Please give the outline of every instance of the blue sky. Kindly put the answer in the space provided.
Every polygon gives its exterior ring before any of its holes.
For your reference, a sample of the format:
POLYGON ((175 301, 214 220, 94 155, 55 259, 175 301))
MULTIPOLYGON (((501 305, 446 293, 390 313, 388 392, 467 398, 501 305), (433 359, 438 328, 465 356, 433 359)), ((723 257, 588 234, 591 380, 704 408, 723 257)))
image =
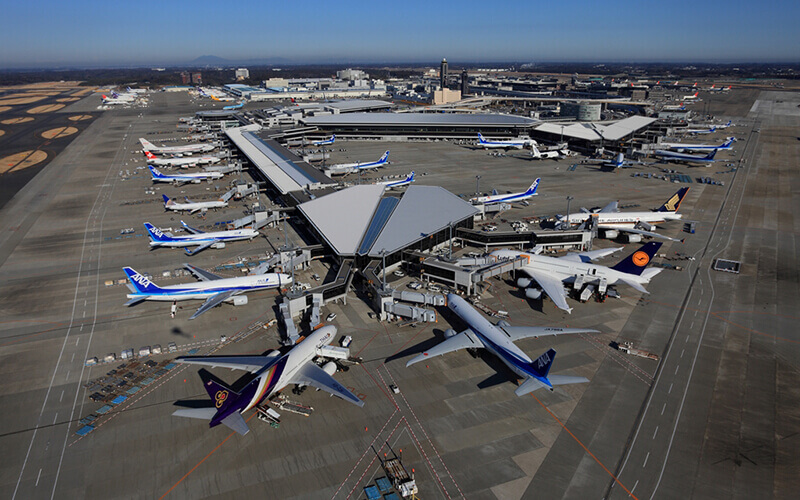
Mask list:
POLYGON ((800 31, 795 27, 800 16, 800 0, 754 2, 705 0, 662 2, 565 0, 560 2, 522 1, 493 2, 481 1, 427 2, 412 0, 389 2, 317 1, 280 2, 240 0, 234 2, 197 0, 190 2, 169 1, 34 1, 8 1, 3 9, 4 29, 0 31, 0 67, 85 64, 90 65, 166 65, 186 62, 206 54, 231 59, 281 57, 297 62, 434 62, 445 56, 451 62, 507 61, 530 62, 567 61, 700 61, 717 62, 800 61, 800 31))

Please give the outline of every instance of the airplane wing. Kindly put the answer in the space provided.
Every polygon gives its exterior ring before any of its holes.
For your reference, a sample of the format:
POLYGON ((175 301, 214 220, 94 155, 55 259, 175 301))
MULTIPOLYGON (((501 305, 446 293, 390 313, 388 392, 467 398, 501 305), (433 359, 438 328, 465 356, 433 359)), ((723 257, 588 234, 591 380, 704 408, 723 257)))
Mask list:
POLYGON ((612 254, 622 249, 624 247, 618 247, 616 248, 603 249, 581 252, 571 252, 559 259, 587 263, 592 261, 612 254))
POLYGON ((146 297, 136 297, 124 303, 124 306, 131 306, 143 301, 146 300, 146 297))
POLYGON ((612 201, 599 211, 601 213, 610 213, 619 212, 618 203, 618 201, 612 201))
POLYGON ((568 305, 566 299, 566 293, 562 281, 556 277, 543 271, 531 270, 523 268, 522 270, 537 282, 554 303, 557 307, 570 313, 572 309, 568 305))
POLYGON ((497 326, 508 335, 511 340, 515 342, 519 340, 532 337, 535 338, 547 336, 551 336, 568 334, 589 333, 600 333, 598 330, 588 329, 544 327, 508 326, 497 326))
POLYGON ((515 390, 515 394, 519 397, 523 396, 538 389, 548 387, 544 383, 537 379, 533 377, 529 377, 515 390))
POLYGON ((207 420, 211 420, 217 412, 217 408, 212 406, 213 407, 195 408, 186 408, 177 410, 171 415, 175 416, 187 418, 191 418, 207 420))
POLYGON ((572 384, 589 382, 588 378, 576 376, 554 375, 548 376, 548 378, 553 386, 562 385, 567 385, 572 384))
POLYGON ((637 234, 639 234, 655 238, 665 239, 670 241, 679 242, 683 242, 683 240, 666 236, 652 231, 648 231, 640 229, 619 227, 612 226, 598 225, 598 229, 610 229, 637 234))
POLYGON ((190 256, 200 252, 216 243, 216 240, 211 240, 204 243, 193 250, 191 252, 186 246, 185 249, 186 254, 190 256))
POLYGON ((271 356, 228 355, 220 356, 179 356, 175 361, 180 363, 195 364, 233 369, 247 371, 254 373, 275 361, 279 357, 271 356))
POLYGON ((190 320, 194 319, 198 316, 202 314, 212 308, 220 304, 227 299, 239 293, 239 290, 227 290, 229 291, 224 291, 210 297, 205 301, 189 319, 190 320))
POLYGON ((635 281, 626 279, 624 277, 620 277, 619 279, 636 290, 640 292, 645 294, 649 294, 649 293, 642 285, 635 281))
POLYGON ((453 336, 438 344, 432 348, 413 358, 407 362, 406 367, 421 361, 462 349, 471 348, 484 348, 483 343, 476 339, 470 330, 466 330, 453 336))
POLYGON ((321 368, 312 363, 305 363, 295 374, 288 383, 311 386, 329 393, 354 404, 362 408, 365 403, 339 383, 330 375, 321 368))
POLYGON ((241 414, 238 411, 231 414, 220 422, 236 432, 241 435, 247 434, 250 430, 241 414))
POLYGON ((181 220, 181 223, 182 227, 188 231, 193 234, 201 234, 205 232, 195 228, 193 228, 185 224, 185 222, 181 220))
POLYGON ((222 277, 220 276, 187 263, 184 263, 184 267, 188 269, 199 279, 203 281, 210 281, 222 279, 222 277))

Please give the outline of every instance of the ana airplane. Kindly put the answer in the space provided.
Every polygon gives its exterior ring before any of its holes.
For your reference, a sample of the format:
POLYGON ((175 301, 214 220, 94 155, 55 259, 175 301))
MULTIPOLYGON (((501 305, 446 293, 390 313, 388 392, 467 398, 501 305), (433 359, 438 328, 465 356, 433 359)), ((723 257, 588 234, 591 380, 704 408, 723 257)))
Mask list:
POLYGON ((705 144, 695 144, 673 143, 660 143, 660 145, 668 149, 678 151, 697 151, 724 150, 728 150, 732 148, 732 145, 735 140, 735 137, 728 137, 726 141, 719 145, 705 144))
POLYGON ((459 333, 451 329, 445 332, 445 340, 407 362, 406 367, 451 352, 463 349, 486 349, 497 357, 516 374, 524 380, 515 391, 516 396, 522 396, 539 389, 546 388, 553 392, 554 386, 588 382, 586 378, 582 377, 555 375, 548 376, 556 353, 552 348, 533 361, 513 342, 526 338, 584 333, 600 333, 596 330, 546 327, 513 327, 503 320, 493 325, 465 300, 456 294, 447 294, 447 306, 466 324, 467 329, 459 333))
POLYGON ((696 129, 687 129, 682 132, 686 133, 691 134, 693 135, 700 134, 710 134, 716 132, 717 128, 714 126, 709 126, 708 128, 696 129))
POLYGON ((519 270, 531 278, 519 278, 516 285, 526 289, 526 297, 534 300, 540 298, 543 292, 547 294, 557 307, 569 313, 572 309, 567 304, 567 294, 564 287, 565 283, 577 284, 579 289, 584 284, 599 285, 604 283, 608 286, 623 283, 642 293, 648 293, 644 287, 661 269, 644 269, 662 245, 662 242, 649 242, 613 267, 590 264, 592 260, 608 255, 622 248, 616 248, 573 253, 560 257, 551 257, 512 250, 496 250, 490 254, 498 260, 522 257, 528 262, 519 270), (534 280, 541 288, 527 288, 534 280))
POLYGON ((513 193, 501 194, 497 194, 495 190, 492 195, 479 197, 471 199, 470 202, 474 204, 479 204, 488 205, 500 203, 510 203, 519 202, 538 195, 537 191, 540 180, 538 177, 529 187, 526 191, 513 193))
POLYGON ((180 174, 166 175, 160 172, 159 170, 152 166, 147 166, 150 170, 153 183, 154 182, 169 182, 178 184, 193 183, 199 183, 204 180, 213 180, 222 178, 224 174, 217 172, 209 172, 205 171, 199 172, 189 172, 180 174))
POLYGON ((329 145, 334 144, 335 140, 335 134, 329 138, 324 140, 316 141, 312 142, 312 145, 317 146, 329 145))
POLYGON ((180 203, 176 202, 165 195, 162 195, 164 202, 165 210, 182 211, 189 211, 190 215, 200 211, 205 211, 209 209, 214 209, 228 207, 228 202, 221 198, 216 200, 201 202, 191 202, 185 197, 186 203, 180 203))
POLYGON ((139 139, 144 151, 148 151, 154 154, 177 155, 190 155, 194 153, 198 153, 207 152, 213 150, 216 146, 212 144, 192 144, 181 146, 157 146, 142 138, 139 139))
POLYGON ((713 149, 706 156, 699 155, 695 155, 666 150, 656 150, 654 154, 659 157, 663 161, 668 161, 685 163, 689 164, 693 163, 702 164, 709 164, 716 161, 714 158, 717 152, 717 149, 713 149))
POLYGON ((378 161, 362 163, 360 162, 354 163, 333 165, 327 168, 332 175, 344 174, 361 170, 376 169, 389 164, 388 158, 390 153, 387 149, 378 161))
POLYGON ((625 161, 623 153, 618 153, 614 160, 607 161, 600 163, 600 167, 604 169, 610 169, 627 168, 637 164, 641 164, 641 162, 625 161))
POLYGON ((251 240, 259 235, 258 231, 251 229, 242 229, 210 232, 206 232, 190 227, 181 221, 182 226, 192 234, 176 236, 169 232, 164 232, 147 222, 144 225, 149 235, 151 248, 164 247, 183 247, 187 255, 193 255, 207 248, 213 248, 217 249, 224 248, 227 242, 246 240, 251 240), (191 251, 186 247, 197 246, 195 250, 191 251))
POLYGON ((274 396, 287 386, 293 384, 303 387, 309 386, 322 390, 360 407, 365 403, 332 377, 336 370, 335 362, 329 361, 321 367, 313 362, 314 358, 330 356, 331 351, 343 349, 328 345, 335 339, 337 329, 332 324, 319 328, 284 354, 279 351, 271 351, 265 355, 199 356, 183 356, 176 358, 177 362, 249 371, 253 376, 252 380, 238 392, 203 368, 199 372, 204 387, 211 398, 206 407, 181 409, 174 412, 173 416, 210 420, 209 427, 215 427, 221 423, 242 435, 250 431, 242 414, 274 396))
POLYGON ((231 105, 225 106, 221 109, 225 110, 235 110, 243 108, 244 104, 244 102, 242 101, 235 105, 231 105))
POLYGON ((199 165, 216 163, 221 160, 219 157, 207 155, 196 157, 181 158, 175 157, 160 158, 154 155, 150 151, 145 151, 145 154, 148 159, 148 164, 160 166, 175 166, 184 168, 186 167, 199 165))
POLYGON ((531 157, 534 159, 555 159, 565 155, 564 151, 555 150, 547 151, 543 152, 539 151, 536 145, 531 145, 531 157))
POLYGON ((225 278, 188 264, 183 265, 202 281, 195 283, 172 285, 161 287, 154 284, 146 277, 129 267, 123 268, 130 282, 128 286, 131 292, 126 296, 130 300, 124 305, 129 306, 145 301, 164 301, 173 302, 189 300, 206 300, 188 320, 192 320, 212 308, 220 305, 224 302, 231 303, 235 306, 248 304, 248 298, 242 294, 252 291, 272 289, 291 284, 292 280, 291 276, 283 274, 270 273, 231 278, 225 278))
POLYGON ((583 225, 596 216, 597 228, 605 230, 605 237, 611 239, 617 238, 620 231, 633 234, 627 239, 631 243, 641 241, 641 236, 655 237, 675 241, 684 241, 682 240, 668 237, 654 232, 656 225, 669 221, 682 219, 682 214, 677 213, 681 203, 685 198, 690 188, 686 187, 680 189, 655 211, 625 212, 619 212, 618 201, 612 202, 596 213, 582 208, 582 213, 571 214, 557 217, 557 227, 569 227, 583 225))
POLYGON ((478 132, 478 145, 484 149, 503 149, 507 150, 512 149, 518 149, 529 148, 536 145, 536 141, 526 138, 521 139, 499 140, 487 140, 478 132))
POLYGON ((387 181, 381 181, 374 183, 377 185, 384 185, 385 190, 389 190, 402 187, 407 186, 414 182, 415 172, 413 171, 401 180, 387 181))

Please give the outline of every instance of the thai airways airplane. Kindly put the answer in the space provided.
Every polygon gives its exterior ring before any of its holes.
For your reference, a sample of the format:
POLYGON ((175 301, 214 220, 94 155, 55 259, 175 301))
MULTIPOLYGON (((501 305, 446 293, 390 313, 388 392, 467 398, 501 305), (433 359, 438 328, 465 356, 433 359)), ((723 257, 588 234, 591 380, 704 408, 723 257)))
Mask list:
POLYGON ((716 161, 714 158, 718 150, 714 149, 704 156, 699 155, 695 155, 666 150, 656 150, 654 154, 659 157, 663 161, 669 161, 685 163, 689 164, 693 163, 704 164, 709 164, 716 161))
POLYGON ((557 227, 570 227, 585 224, 591 219, 596 217, 597 223, 597 228, 605 230, 605 237, 611 239, 616 238, 620 231, 640 236, 629 236, 629 242, 633 243, 641 241, 641 236, 655 237, 675 241, 683 242, 683 240, 668 237, 654 232, 656 225, 668 221, 681 219, 683 215, 677 212, 690 188, 686 187, 679 190, 654 211, 626 212, 620 212, 617 201, 612 202, 598 212, 592 212, 583 208, 581 213, 557 216, 557 227))
POLYGON ((415 172, 413 171, 402 180, 388 181, 381 181, 374 183, 377 185, 383 185, 385 190, 389 190, 409 185, 415 180, 415 172))
POLYGON ((161 195, 164 201, 164 206, 166 210, 181 211, 189 211, 190 215, 199 211, 203 211, 212 208, 214 209, 228 207, 228 202, 221 198, 212 201, 196 202, 191 202, 185 197, 186 203, 180 203, 176 202, 165 195, 161 195))
POLYGON ((496 250, 490 254, 499 260, 508 259, 523 258, 528 262, 519 270, 531 278, 520 278, 517 282, 518 287, 525 288, 526 298, 539 299, 544 291, 557 307, 569 313, 572 309, 566 302, 567 294, 564 287, 564 283, 597 284, 603 282, 607 285, 627 284, 641 293, 648 293, 643 285, 660 272, 660 268, 645 269, 658 250, 662 246, 662 242, 649 242, 613 267, 591 264, 591 260, 611 254, 621 248, 604 249, 570 254, 560 257, 552 257, 512 250, 496 250), (528 288, 534 280, 542 288, 528 288))
POLYGON ((148 300, 173 302, 189 300, 206 300, 188 320, 192 320, 211 309, 225 302, 231 303, 235 306, 244 305, 248 303, 247 297, 240 295, 248 292, 271 289, 291 284, 292 280, 291 276, 283 274, 270 273, 231 278, 225 278, 188 264, 183 264, 201 281, 197 283, 178 284, 161 287, 154 284, 146 277, 129 267, 123 268, 130 282, 128 286, 131 292, 126 296, 130 300, 124 305, 129 306, 148 300))
POLYGON ((518 149, 529 148, 536 145, 536 141, 529 139, 494 140, 487 140, 478 132, 478 145, 485 149, 503 149, 507 150, 512 149, 518 149))
POLYGON ((571 328, 510 326, 507 322, 501 321, 497 325, 493 325, 465 300, 456 294, 447 294, 447 306, 466 324, 467 329, 459 333, 451 329, 445 332, 445 340, 407 362, 406 367, 451 352, 463 349, 486 349, 497 357, 515 373, 524 380, 515 391, 516 396, 522 396, 544 387, 553 392, 554 386, 588 382, 589 380, 583 377, 556 375, 548 375, 557 352, 551 348, 534 361, 513 343, 524 338, 584 333, 600 333, 596 330, 571 328))
POLYGON ((199 183, 204 180, 213 180, 222 178, 224 174, 217 172, 209 171, 211 172, 189 172, 180 174, 166 175, 160 172, 159 170, 152 166, 147 166, 150 170, 153 183, 154 182, 167 182, 180 184, 191 183, 199 183))
POLYGON ((390 153, 388 150, 376 161, 372 162, 361 162, 345 164, 338 164, 328 167, 328 169, 332 175, 344 174, 361 170, 376 169, 389 164, 388 158, 390 153))
POLYGON ((183 356, 176 358, 177 362, 249 371, 254 378, 238 392, 203 368, 199 372, 203 385, 211 399, 205 407, 179 409, 172 414, 176 416, 209 420, 209 428, 222 424, 243 435, 250 431, 242 415, 278 393, 287 386, 294 384, 304 387, 310 386, 327 392, 361 408, 365 403, 333 378, 336 368, 335 362, 329 361, 321 367, 312 361, 318 357, 331 357, 332 351, 343 349, 328 345, 335 339, 337 328, 332 325, 327 325, 316 330, 285 354, 280 351, 272 351, 265 355, 195 356, 183 356))
POLYGON ((540 180, 538 177, 529 187, 526 191, 514 193, 502 194, 497 194, 495 190, 493 195, 474 198, 470 200, 473 204, 480 204, 487 205, 499 203, 512 203, 522 201, 532 197, 538 195, 537 191, 540 180))
POLYGON ((148 151, 155 154, 178 155, 190 155, 194 153, 198 153, 207 152, 213 150, 216 146, 212 144, 193 144, 181 146, 157 146, 143 138, 139 139, 144 151, 148 151))
POLYGON ((312 142, 312 145, 317 146, 329 145, 334 144, 335 140, 335 134, 328 139, 317 141, 312 142))
POLYGON ((174 157, 164 158, 160 158, 154 155, 149 151, 145 151, 145 154, 148 159, 148 164, 160 166, 175 166, 184 168, 190 166, 206 164, 218 163, 221 159, 215 156, 206 155, 199 157, 180 158, 174 157))
POLYGON ((683 151, 698 151, 721 150, 728 150, 732 148, 732 145, 735 140, 735 137, 728 137, 726 141, 719 145, 707 144, 696 144, 674 143, 660 143, 660 145, 668 149, 680 152, 683 151))
POLYGON ((192 234, 176 236, 169 232, 164 232, 147 222, 144 225, 150 236, 150 248, 164 247, 183 247, 187 255, 193 255, 207 248, 224 248, 227 242, 246 240, 251 240, 259 235, 258 231, 251 229, 244 229, 209 232, 205 232, 190 227, 181 221, 182 226, 192 234), (195 250, 191 251, 186 247, 197 246, 195 250))

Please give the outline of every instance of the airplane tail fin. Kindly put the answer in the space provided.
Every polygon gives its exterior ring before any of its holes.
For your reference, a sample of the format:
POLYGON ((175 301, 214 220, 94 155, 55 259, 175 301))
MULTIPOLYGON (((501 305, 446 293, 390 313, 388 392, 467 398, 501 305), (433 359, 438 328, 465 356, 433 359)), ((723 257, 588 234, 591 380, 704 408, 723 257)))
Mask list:
POLYGON ((209 425, 213 427, 221 423, 242 435, 249 433, 249 428, 239 411, 229 411, 230 407, 242 396, 225 383, 206 370, 201 368, 198 372, 205 388, 217 410, 209 425))
POLYGON ((166 233, 166 234, 159 229, 148 222, 145 222, 144 225, 152 241, 163 242, 170 241, 171 233, 166 233))
POLYGON ((717 149, 713 149, 705 158, 707 160, 713 160, 717 152, 717 149))
POLYGON ((165 177, 159 170, 152 166, 148 166, 152 176, 154 179, 161 178, 165 177))
POLYGON ((145 150, 145 154, 148 159, 152 160, 157 158, 156 156, 152 154, 149 150, 145 150))
POLYGON ((101 95, 101 96, 103 100, 105 100, 109 98, 104 94, 101 95))
POLYGON ((481 133, 478 133, 479 143, 484 143, 486 142, 484 137, 483 137, 481 133))
POLYGON ((152 143, 143 138, 140 138, 139 140, 144 149, 148 151, 153 151, 151 150, 157 149, 152 143))
POLYGON ((153 293, 160 292, 162 289, 151 282, 150 279, 129 267, 124 267, 123 270, 136 292, 141 293, 153 293))
POLYGON ((546 379, 552 365, 556 352, 553 348, 544 353, 531 363, 531 366, 534 372, 541 377, 546 379))
POLYGON ((534 182, 532 183, 528 189, 525 194, 530 195, 535 195, 538 188, 538 186, 540 182, 540 178, 536 178, 534 182))
POLYGON ((624 161, 624 157, 623 153, 619 153, 617 156, 615 164, 617 167, 621 167, 623 165, 624 161))
POLYGON ((165 208, 168 207, 175 205, 175 201, 171 199, 166 195, 162 194, 162 197, 165 208))
POLYGON ((688 192, 689 187, 684 187, 679 190, 659 207, 658 212, 676 212, 679 208, 681 203, 685 197, 688 192))
POLYGON ((410 182, 413 182, 415 178, 415 171, 411 171, 409 175, 408 175, 406 180, 410 182))
POLYGON ((387 150, 379 159, 378 162, 382 163, 388 161, 388 159, 390 151, 387 150))
POLYGON ((628 274, 641 275, 645 268, 650 262, 662 244, 661 242, 649 242, 634 252, 616 265, 611 269, 628 274))

